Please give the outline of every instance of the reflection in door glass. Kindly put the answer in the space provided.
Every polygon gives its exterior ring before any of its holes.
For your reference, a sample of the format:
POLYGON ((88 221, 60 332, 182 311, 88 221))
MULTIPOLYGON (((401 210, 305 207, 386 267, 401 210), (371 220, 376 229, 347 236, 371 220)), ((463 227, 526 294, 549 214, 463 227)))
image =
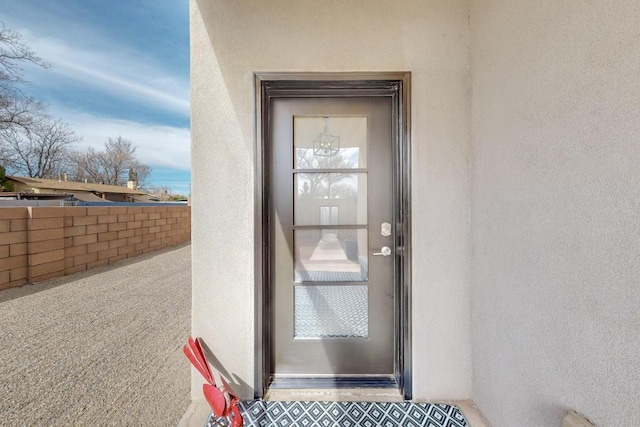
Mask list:
POLYGON ((294 225, 367 225, 367 173, 312 173, 299 173, 295 175, 294 225), (323 208, 334 207, 336 213, 324 219, 334 222, 323 222, 323 208))
POLYGON ((295 169, 336 169, 367 168, 367 117, 316 117, 294 116, 294 127, 295 169))
POLYGON ((295 252, 295 274, 294 281, 299 282, 347 282, 366 281, 368 276, 367 229, 324 229, 300 230, 294 230, 295 252))
POLYGON ((320 206, 320 225, 334 225, 339 224, 339 206, 320 206))
POLYGON ((344 285, 310 286, 297 285, 295 289, 295 317, 294 334, 295 338, 368 338, 368 290, 366 285, 344 285))

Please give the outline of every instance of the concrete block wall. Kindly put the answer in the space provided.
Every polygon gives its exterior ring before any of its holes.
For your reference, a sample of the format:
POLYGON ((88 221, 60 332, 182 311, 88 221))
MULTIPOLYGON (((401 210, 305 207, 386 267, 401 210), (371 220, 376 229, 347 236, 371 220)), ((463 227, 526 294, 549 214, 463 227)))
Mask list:
POLYGON ((2 289, 26 283, 28 275, 28 232, 27 209, 23 208, 5 208, 0 210, 0 289, 2 289))
POLYGON ((189 241, 191 237, 191 223, 190 206, 143 207, 52 207, 0 208, 0 290, 29 283, 35 283, 116 262, 121 260, 189 241))

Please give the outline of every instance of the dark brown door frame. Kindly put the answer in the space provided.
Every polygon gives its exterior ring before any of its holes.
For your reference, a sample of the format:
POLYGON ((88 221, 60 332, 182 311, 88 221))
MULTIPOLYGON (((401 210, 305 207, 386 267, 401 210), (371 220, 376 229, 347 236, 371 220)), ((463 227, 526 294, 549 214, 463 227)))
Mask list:
POLYGON ((394 199, 395 253, 394 266, 396 281, 395 315, 396 323, 396 383, 407 401, 412 397, 411 320, 411 282, 410 175, 410 72, 332 73, 276 73, 262 72, 255 74, 255 127, 256 131, 255 152, 255 363, 254 394, 257 399, 263 397, 269 385, 272 370, 271 327, 271 305, 272 255, 271 223, 272 201, 270 197, 270 176, 271 146, 269 138, 270 108, 271 99, 278 97, 311 97, 390 96, 393 102, 394 128, 393 154, 394 158, 394 199))

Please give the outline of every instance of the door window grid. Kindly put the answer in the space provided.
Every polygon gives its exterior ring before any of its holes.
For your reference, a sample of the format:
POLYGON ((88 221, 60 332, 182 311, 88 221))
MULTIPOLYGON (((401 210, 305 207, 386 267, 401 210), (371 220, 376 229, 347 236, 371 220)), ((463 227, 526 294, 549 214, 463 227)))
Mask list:
POLYGON ((294 164, 293 170, 294 194, 294 283, 300 283, 294 286, 294 339, 351 338, 368 338, 368 285, 353 285, 354 282, 367 282, 368 278, 367 148, 367 117, 294 117, 294 164), (334 281, 335 285, 321 284, 334 281))
POLYGON ((328 282, 355 282, 368 280, 367 190, 367 161, 368 141, 366 116, 293 116, 294 182, 294 279, 295 283, 328 282), (337 228, 327 228, 328 224, 337 228))

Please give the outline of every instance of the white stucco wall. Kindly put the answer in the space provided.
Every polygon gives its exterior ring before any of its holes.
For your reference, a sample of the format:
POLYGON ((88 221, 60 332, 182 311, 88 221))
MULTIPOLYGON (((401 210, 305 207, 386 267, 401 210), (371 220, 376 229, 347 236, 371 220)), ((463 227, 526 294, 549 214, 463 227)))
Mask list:
POLYGON ((495 427, 559 426, 565 408, 574 408, 600 426, 640 426, 640 179, 640 3, 636 1, 471 0, 472 77, 472 302, 474 389, 475 401, 495 427))
MULTIPOLYGON (((253 204, 254 108, 253 71, 412 71, 413 258, 414 398, 421 399, 463 399, 471 397, 471 367, 469 289, 469 191, 468 187, 469 101, 469 42, 467 1, 459 0, 406 1, 364 0, 255 0, 251 1, 191 0, 193 227, 193 335, 204 337, 224 367, 248 385, 242 390, 244 397, 251 397, 254 372, 254 347, 253 204)), ((193 399, 201 399, 200 381, 194 377, 193 399)))

